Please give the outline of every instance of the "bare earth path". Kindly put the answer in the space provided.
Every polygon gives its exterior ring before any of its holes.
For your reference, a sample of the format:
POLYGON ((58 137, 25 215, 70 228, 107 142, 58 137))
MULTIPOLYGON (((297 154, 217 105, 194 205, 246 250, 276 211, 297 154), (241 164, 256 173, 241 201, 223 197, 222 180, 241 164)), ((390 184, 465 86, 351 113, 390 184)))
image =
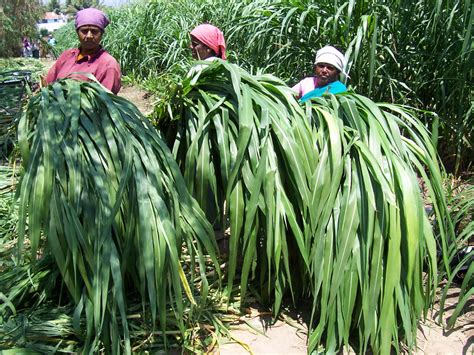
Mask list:
MULTIPOLYGON (((265 330, 265 318, 251 313, 246 321, 265 335, 259 334, 245 324, 238 329, 231 330, 233 336, 239 341, 246 344, 254 354, 288 355, 286 354, 303 355, 307 353, 306 341, 307 333, 306 326, 293 319, 286 319, 286 321, 280 321, 265 330)), ((468 312, 461 316, 452 330, 446 332, 436 321, 439 307, 435 305, 433 311, 429 313, 427 319, 419 325, 417 336, 417 347, 415 354, 419 355, 474 354, 474 298, 467 307, 468 312)), ((237 342, 223 340, 217 352, 223 355, 250 354, 248 350, 237 342)), ((447 302, 447 314, 442 317, 445 323, 454 309, 457 299, 458 289, 453 288, 449 291, 451 296, 447 302)), ((350 350, 344 350, 343 354, 355 354, 350 350)))
POLYGON ((133 86, 126 85, 122 87, 118 95, 127 99, 136 105, 140 112, 146 115, 152 112, 153 108, 153 104, 152 99, 150 94, 144 91, 133 86))

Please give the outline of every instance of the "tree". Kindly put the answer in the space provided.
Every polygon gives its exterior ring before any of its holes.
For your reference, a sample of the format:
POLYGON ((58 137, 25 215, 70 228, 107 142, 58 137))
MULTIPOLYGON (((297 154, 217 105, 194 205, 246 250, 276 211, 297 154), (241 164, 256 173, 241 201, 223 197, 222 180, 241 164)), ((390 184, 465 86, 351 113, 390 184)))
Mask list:
POLYGON ((7 57, 21 54, 21 41, 23 36, 30 37, 36 35, 36 23, 40 16, 40 10, 41 6, 38 0, 2 0, 0 3, 0 57, 7 57))
POLYGON ((72 5, 78 9, 82 9, 92 7, 99 7, 100 5, 100 0, 72 0, 72 5))
POLYGON ((50 0, 48 4, 48 10, 52 12, 57 12, 59 11, 61 6, 60 5, 59 0, 50 0))

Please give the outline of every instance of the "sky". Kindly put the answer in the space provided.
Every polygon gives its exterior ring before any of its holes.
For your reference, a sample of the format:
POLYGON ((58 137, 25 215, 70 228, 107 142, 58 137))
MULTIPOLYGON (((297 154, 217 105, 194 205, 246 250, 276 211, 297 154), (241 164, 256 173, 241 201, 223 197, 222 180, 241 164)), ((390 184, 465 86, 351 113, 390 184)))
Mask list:
MULTIPOLYGON (((108 6, 119 6, 125 4, 130 3, 134 0, 101 0, 101 3, 108 6)), ((48 0, 42 0, 43 5, 44 4, 46 4, 50 1, 48 0)), ((62 3, 66 2, 64 0, 60 0, 61 4, 62 3)))

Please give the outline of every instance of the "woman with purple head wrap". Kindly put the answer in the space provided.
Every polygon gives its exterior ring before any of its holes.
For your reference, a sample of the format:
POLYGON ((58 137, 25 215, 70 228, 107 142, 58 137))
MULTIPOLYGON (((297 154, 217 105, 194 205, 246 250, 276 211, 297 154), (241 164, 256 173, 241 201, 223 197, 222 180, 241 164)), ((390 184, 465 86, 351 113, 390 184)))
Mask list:
POLYGON ((109 24, 109 20, 103 12, 97 9, 93 8, 88 8, 77 12, 75 20, 75 26, 76 30, 85 25, 92 25, 97 27, 104 31, 106 26, 109 24))
POLYGON ((121 78, 120 67, 117 61, 107 52, 101 47, 101 40, 105 29, 109 23, 107 16, 100 10, 93 8, 87 8, 77 12, 75 20, 75 26, 80 44, 79 48, 75 48, 69 49, 62 53, 54 65, 49 71, 46 80, 47 84, 66 77, 71 77, 80 80, 88 80, 86 76, 72 73, 82 72, 89 73, 95 76, 100 83, 115 94, 117 94, 121 86, 121 78))

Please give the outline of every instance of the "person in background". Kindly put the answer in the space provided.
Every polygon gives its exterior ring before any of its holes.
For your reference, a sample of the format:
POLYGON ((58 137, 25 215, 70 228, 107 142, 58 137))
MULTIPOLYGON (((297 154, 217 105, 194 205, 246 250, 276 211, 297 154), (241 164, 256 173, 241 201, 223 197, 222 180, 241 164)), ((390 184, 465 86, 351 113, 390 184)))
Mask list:
MULTIPOLYGON (((190 47, 193 58, 197 60, 212 61, 219 58, 219 59, 226 60, 226 43, 222 31, 213 25, 207 24, 201 24, 193 29, 190 33, 191 40, 190 47)), ((193 66, 191 73, 203 68, 204 64, 193 66)))
POLYGON ((22 50, 24 58, 25 57, 30 57, 31 55, 31 46, 29 41, 27 37, 24 37, 22 42, 23 44, 23 50, 22 50))
POLYGON ((321 96, 325 93, 331 93, 335 94, 347 91, 346 85, 339 81, 339 76, 342 75, 347 76, 345 69, 346 61, 344 55, 337 49, 331 46, 326 46, 317 51, 314 64, 314 70, 315 76, 305 78, 293 87, 291 88, 296 91, 299 99, 300 98, 303 103, 310 98, 321 96))
POLYGON ((80 44, 79 48, 75 48, 69 49, 63 52, 49 71, 46 78, 46 83, 49 84, 57 80, 68 77, 72 77, 79 80, 89 80, 85 75, 71 73, 83 72, 92 74, 104 86, 115 94, 118 93, 121 87, 121 74, 118 62, 109 53, 105 51, 101 45, 101 40, 105 29, 109 22, 105 14, 100 10, 93 8, 87 8, 76 13, 75 26, 80 44))
MULTIPOLYGON (((190 33, 191 40, 190 47, 192 53, 192 57, 196 60, 206 61, 210 63, 217 59, 226 60, 226 45, 223 33, 219 28, 209 24, 201 24, 193 29, 190 33)), ((229 235, 221 220, 215 205, 214 204, 215 199, 212 191, 210 188, 207 192, 207 208, 204 209, 207 218, 213 226, 219 248, 221 255, 227 254, 229 245, 228 241, 229 235)), ((208 65, 203 63, 192 66, 187 76, 193 75, 208 65)))
POLYGON ((48 38, 48 43, 49 45, 54 47, 56 45, 56 41, 52 34, 50 34, 48 38))
POLYGON ((38 59, 39 57, 39 45, 38 41, 34 40, 32 43, 31 47, 32 57, 38 59))

